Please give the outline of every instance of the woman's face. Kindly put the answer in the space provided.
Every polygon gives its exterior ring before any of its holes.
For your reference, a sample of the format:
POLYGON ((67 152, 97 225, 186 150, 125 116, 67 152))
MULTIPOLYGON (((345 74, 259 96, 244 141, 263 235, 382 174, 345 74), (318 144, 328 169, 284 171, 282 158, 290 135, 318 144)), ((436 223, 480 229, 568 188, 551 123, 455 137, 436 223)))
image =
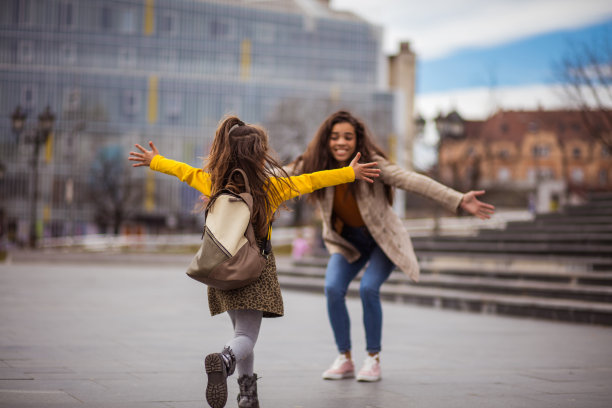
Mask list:
POLYGON ((328 145, 333 158, 343 166, 347 166, 355 153, 356 145, 356 134, 353 125, 347 122, 342 122, 334 125, 331 132, 328 145))

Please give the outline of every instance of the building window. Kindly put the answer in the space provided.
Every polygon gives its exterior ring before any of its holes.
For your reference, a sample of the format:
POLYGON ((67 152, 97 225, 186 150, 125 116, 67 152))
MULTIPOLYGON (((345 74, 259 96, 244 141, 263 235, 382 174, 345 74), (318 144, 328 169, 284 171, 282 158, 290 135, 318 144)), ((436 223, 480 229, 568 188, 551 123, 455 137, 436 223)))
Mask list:
POLYGON ((34 5, 32 0, 18 0, 15 4, 15 20, 19 26, 31 26, 33 23, 34 5))
POLYGON ((574 168, 571 172, 571 178, 573 182, 580 184, 583 182, 584 178, 584 173, 582 169, 578 168, 574 168))
POLYGON ((232 34, 231 25, 229 21, 221 19, 216 19, 209 22, 209 33, 212 38, 217 39, 232 39, 232 34))
POLYGON ((166 117, 172 120, 178 119, 183 109, 182 96, 180 93, 169 93, 165 95, 164 101, 164 105, 165 113, 166 117))
POLYGON ((136 32, 136 22, 137 14, 135 9, 131 7, 127 7, 122 9, 119 17, 119 32, 126 34, 132 34, 136 32))
POLYGON ((600 170, 598 174, 598 179, 600 186, 606 186, 608 183, 608 171, 605 169, 600 169, 600 170))
POLYGON ((118 66, 121 68, 132 68, 136 66, 137 59, 136 50, 133 48, 129 48, 123 47, 119 49, 118 60, 118 66))
POLYGON ((545 145, 535 145, 532 150, 533 157, 548 157, 550 150, 549 146, 545 145))
POLYGON ((36 104, 36 91, 33 85, 24 85, 21 90, 21 104, 25 110, 31 112, 34 108, 36 104))
POLYGON ((108 6, 103 6, 101 10, 100 20, 100 24, 103 31, 110 31, 112 28, 112 9, 108 6))
POLYGON ((501 182, 505 182, 510 180, 510 172, 508 168, 503 167, 499 169, 497 175, 497 180, 501 182))
POLYGON ((273 43, 275 39, 276 35, 276 28, 273 24, 267 23, 258 23, 255 27, 255 36, 257 41, 264 43, 273 43))
POLYGON ((554 173, 552 169, 547 167, 540 167, 538 168, 530 168, 527 173, 527 178, 529 182, 535 182, 552 179, 554 178, 554 173))
POLYGON ((175 71, 178 67, 178 60, 177 51, 174 49, 164 49, 166 48, 160 50, 159 54, 159 58, 160 68, 163 70, 171 71, 175 71))
POLYGON ((73 112, 78 110, 81 106, 81 96, 79 88, 72 88, 65 91, 64 96, 64 101, 63 105, 64 111, 73 112))
POLYGON ((140 94, 136 91, 128 90, 123 92, 123 113, 128 116, 132 116, 136 115, 140 113, 141 105, 141 101, 140 94))
POLYGON ((59 11, 58 15, 60 28, 67 29, 71 29, 75 27, 75 22, 77 21, 76 14, 76 7, 73 1, 64 0, 59 3, 59 11))
POLYGON ((540 178, 540 179, 545 180, 549 180, 554 178, 554 173, 552 169, 547 167, 544 167, 539 170, 540 178))
POLYGON ((32 63, 34 59, 33 41, 20 41, 18 45, 18 56, 17 54, 18 63, 32 63))
POLYGON ((601 157, 603 158, 607 158, 611 156, 610 151, 610 149, 606 146, 602 146, 601 153, 601 157))
POLYGON ((499 158, 503 160, 504 160, 508 159, 510 155, 508 150, 504 149, 503 149, 498 152, 498 154, 499 158))
POLYGON ((65 43, 60 46, 60 52, 61 62, 66 65, 72 65, 76 63, 77 57, 77 49, 76 44, 71 44, 65 43))
POLYGON ((175 12, 166 11, 161 13, 159 23, 159 29, 160 33, 167 35, 176 35, 178 31, 178 16, 175 12))
POLYGON ((578 147, 574 147, 572 150, 572 157, 575 159, 579 159, 581 156, 581 149, 578 147))

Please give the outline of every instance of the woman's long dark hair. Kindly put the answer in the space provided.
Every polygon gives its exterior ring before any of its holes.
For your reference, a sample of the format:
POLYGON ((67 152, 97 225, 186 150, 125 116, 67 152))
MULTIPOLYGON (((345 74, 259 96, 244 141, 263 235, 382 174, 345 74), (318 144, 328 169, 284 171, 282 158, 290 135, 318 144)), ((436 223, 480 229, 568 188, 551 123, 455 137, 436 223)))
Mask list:
MULTIPOLYGON (((355 154, 360 151, 363 162, 371 162, 374 154, 387 158, 383 150, 374 143, 364 123, 347 111, 338 111, 331 115, 321 124, 314 137, 307 147, 305 152, 294 161, 297 166, 301 166, 302 173, 309 173, 322 170, 334 169, 341 166, 334 158, 329 147, 329 141, 333 127, 339 123, 348 123, 352 125, 355 131, 356 141, 356 145, 355 154)), ((385 185, 385 194, 389 203, 392 204, 393 200, 393 191, 391 186, 385 185)), ((324 198, 324 188, 313 192, 309 198, 315 200, 324 198)), ((358 193, 354 183, 349 187, 355 196, 358 193)))
POLYGON ((253 199, 253 225, 258 238, 263 238, 267 232, 267 227, 274 217, 273 208, 283 202, 280 192, 274 184, 270 182, 270 178, 277 177, 288 177, 280 183, 285 183, 287 188, 295 188, 280 164, 270 154, 267 135, 264 129, 258 126, 245 123, 235 116, 228 116, 220 122, 215 135, 209 155, 205 161, 204 170, 211 176, 211 195, 227 187, 236 192, 242 192, 244 187, 242 177, 236 176, 229 180, 230 173, 236 168, 244 170, 247 175, 253 199))

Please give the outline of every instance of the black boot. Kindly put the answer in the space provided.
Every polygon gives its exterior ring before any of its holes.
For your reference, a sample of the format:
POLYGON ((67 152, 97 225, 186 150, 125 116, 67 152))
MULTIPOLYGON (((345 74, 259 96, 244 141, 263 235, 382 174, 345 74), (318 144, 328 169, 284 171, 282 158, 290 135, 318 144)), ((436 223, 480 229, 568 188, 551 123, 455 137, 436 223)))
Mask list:
POLYGON ((213 408, 220 408, 224 407, 227 401, 227 377, 231 375, 235 371, 236 360, 232 351, 229 347, 225 347, 221 353, 215 353, 207 355, 205 359, 205 368, 208 378, 206 393, 206 398, 209 405, 213 408))
POLYGON ((256 382, 258 378, 256 374, 254 374, 251 376, 245 374, 238 378, 238 383, 240 391, 237 399, 239 408, 259 408, 258 398, 257 391, 257 384, 256 382))

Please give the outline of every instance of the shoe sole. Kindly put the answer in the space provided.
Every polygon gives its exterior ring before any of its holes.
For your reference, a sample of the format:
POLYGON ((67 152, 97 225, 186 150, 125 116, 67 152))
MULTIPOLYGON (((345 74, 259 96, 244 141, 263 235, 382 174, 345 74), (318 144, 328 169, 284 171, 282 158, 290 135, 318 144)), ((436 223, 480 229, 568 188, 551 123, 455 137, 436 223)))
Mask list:
POLYGON ((338 380, 355 378, 355 374, 353 373, 348 373, 346 374, 332 374, 324 375, 321 377, 325 380, 338 380))
POLYGON ((381 377, 376 377, 362 376, 358 376, 357 379, 358 382, 376 382, 381 380, 381 377))
POLYGON ((205 369, 208 379, 206 390, 206 399, 209 405, 213 408, 223 408, 226 404, 228 395, 227 388, 227 375, 225 365, 220 354, 217 353, 213 354, 209 354, 205 359, 205 369))

